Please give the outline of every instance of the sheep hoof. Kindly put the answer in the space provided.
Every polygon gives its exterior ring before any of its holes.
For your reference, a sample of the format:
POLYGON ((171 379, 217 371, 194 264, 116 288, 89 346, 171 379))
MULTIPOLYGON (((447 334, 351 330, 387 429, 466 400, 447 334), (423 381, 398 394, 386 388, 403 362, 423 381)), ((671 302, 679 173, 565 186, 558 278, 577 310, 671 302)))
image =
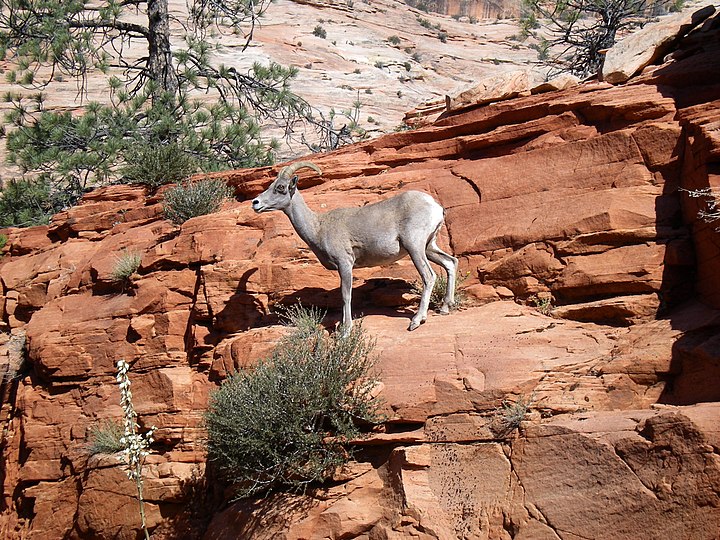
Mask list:
POLYGON ((447 305, 443 305, 437 312, 438 313, 441 315, 447 315, 450 313, 450 309, 447 305))
POLYGON ((419 326, 425 322, 424 318, 423 320, 418 321, 412 320, 408 328, 408 331, 412 331, 419 327, 419 326))

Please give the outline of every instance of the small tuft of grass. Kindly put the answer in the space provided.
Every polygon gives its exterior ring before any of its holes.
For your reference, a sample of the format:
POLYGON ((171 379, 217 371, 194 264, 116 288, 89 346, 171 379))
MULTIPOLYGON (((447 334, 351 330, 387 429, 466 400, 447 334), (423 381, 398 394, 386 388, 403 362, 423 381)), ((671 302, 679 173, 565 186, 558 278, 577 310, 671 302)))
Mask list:
MULTIPOLYGON (((438 309, 442 306, 447 288, 447 279, 444 273, 438 274, 430 298, 430 307, 433 309, 438 309)), ((464 291, 460 288, 470 275, 470 271, 463 274, 458 272, 455 283, 455 305, 450 307, 453 310, 461 308, 467 303, 467 297, 464 291)), ((412 286, 412 292, 418 295, 422 295, 423 287, 421 281, 415 281, 412 286)))
POLYGON ((528 397, 522 395, 518 396, 517 400, 513 402, 503 400, 502 405, 495 412, 494 416, 496 421, 500 428, 497 433, 502 437, 506 437, 516 430, 525 419, 534 403, 534 393, 528 397))
POLYGON ((124 435, 124 428, 121 422, 117 420, 111 419, 95 425, 90 428, 89 437, 89 443, 87 448, 90 455, 103 454, 114 454, 126 448, 121 441, 124 435))
POLYGON ((552 303, 552 299, 550 296, 546 296, 532 295, 528 300, 538 311, 544 315, 550 315, 553 308, 552 303))
POLYGON ((124 282, 129 281, 131 276, 137 271, 141 264, 142 256, 140 253, 124 250, 117 259, 111 275, 114 282, 124 282))

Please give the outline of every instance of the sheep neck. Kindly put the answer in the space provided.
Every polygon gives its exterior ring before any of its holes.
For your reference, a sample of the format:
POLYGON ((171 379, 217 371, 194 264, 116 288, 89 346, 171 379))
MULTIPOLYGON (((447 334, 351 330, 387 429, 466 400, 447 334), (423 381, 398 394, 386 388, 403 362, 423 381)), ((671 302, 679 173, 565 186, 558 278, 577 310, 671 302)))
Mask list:
POLYGON ((300 193, 296 192, 293 197, 290 205, 284 211, 290 220, 294 228, 303 241, 310 246, 315 245, 318 234, 319 226, 319 220, 317 214, 308 207, 300 193))

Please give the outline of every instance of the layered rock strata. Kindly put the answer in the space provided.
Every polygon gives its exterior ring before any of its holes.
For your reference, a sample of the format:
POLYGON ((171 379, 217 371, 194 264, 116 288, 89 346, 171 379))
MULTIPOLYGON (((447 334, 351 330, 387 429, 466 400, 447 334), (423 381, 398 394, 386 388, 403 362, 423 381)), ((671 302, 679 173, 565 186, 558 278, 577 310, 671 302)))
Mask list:
POLYGON ((80 205, 54 217, 49 227, 3 231, 9 240, 0 263, 2 336, 2 511, 0 535, 10 538, 136 538, 139 525, 133 486, 112 456, 88 456, 88 431, 102 421, 122 416, 113 366, 121 358, 131 362, 134 400, 142 427, 158 426, 145 481, 148 521, 156 537, 257 538, 598 538, 612 530, 615 538, 715 538, 720 517, 720 391, 714 382, 720 374, 720 244, 716 226, 697 217, 703 200, 683 192, 718 186, 720 155, 720 36, 716 17, 686 37, 670 60, 619 86, 596 82, 462 110, 421 129, 395 134, 312 158, 324 171, 322 178, 305 171, 299 183, 310 206, 318 210, 369 203, 405 188, 431 192, 448 210, 440 242, 459 257, 467 306, 447 317, 433 316, 413 334, 405 331, 414 300, 410 261, 357 273, 354 308, 375 337, 388 423, 359 444, 358 458, 328 488, 301 496, 276 495, 223 508, 206 528, 214 482, 206 480, 202 420, 209 393, 231 372, 251 365, 269 352, 282 334, 272 306, 296 301, 328 308, 328 327, 339 318, 338 276, 322 268, 282 214, 254 214, 248 201, 276 175, 279 166, 220 174, 235 189, 237 200, 218 212, 175 226, 162 218, 162 193, 150 195, 141 187, 111 186, 88 194, 80 205), (114 283, 111 270, 123 250, 140 254, 143 261, 128 285, 114 283), (528 408, 518 424, 508 424, 506 410, 514 403, 528 408))

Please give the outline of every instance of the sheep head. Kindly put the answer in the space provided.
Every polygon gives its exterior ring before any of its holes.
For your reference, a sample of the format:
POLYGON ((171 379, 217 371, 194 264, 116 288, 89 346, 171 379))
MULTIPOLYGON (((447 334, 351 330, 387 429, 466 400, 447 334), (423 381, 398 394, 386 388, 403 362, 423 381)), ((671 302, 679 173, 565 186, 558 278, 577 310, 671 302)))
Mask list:
POLYGON ((283 210, 289 206, 297 188, 298 177, 295 172, 303 168, 311 168, 321 175, 322 173, 321 169, 314 164, 308 161, 300 161, 287 166, 281 169, 277 177, 264 192, 252 201, 252 207, 257 213, 275 210, 283 210))

